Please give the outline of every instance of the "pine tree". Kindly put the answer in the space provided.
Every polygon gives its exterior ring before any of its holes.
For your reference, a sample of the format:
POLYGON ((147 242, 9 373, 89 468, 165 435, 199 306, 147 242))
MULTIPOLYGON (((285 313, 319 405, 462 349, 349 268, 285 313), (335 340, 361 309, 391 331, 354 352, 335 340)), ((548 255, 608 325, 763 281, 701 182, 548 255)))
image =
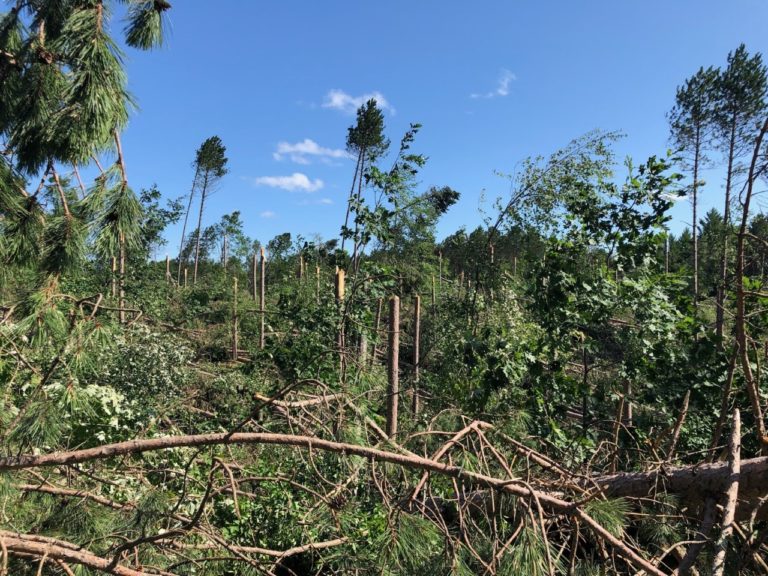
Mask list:
MULTIPOLYGON (((375 99, 371 99, 358 109, 356 124, 348 128, 348 133, 346 145, 349 152, 357 155, 357 161, 349 196, 344 225, 342 231, 341 251, 343 252, 346 238, 350 235, 348 230, 350 211, 359 211, 359 207, 362 197, 363 178, 368 166, 388 150, 390 142, 384 135, 384 116, 375 99)), ((355 230, 352 236, 356 254, 359 232, 359 224, 356 220, 355 230)))
MULTIPOLYGON (((717 145, 723 152, 727 168, 726 172, 725 195, 723 218, 726 231, 731 223, 731 204, 735 178, 740 169, 738 160, 751 150, 758 128, 758 122, 768 106, 766 99, 768 91, 767 67, 763 64, 761 54, 750 56, 743 43, 736 50, 728 55, 728 64, 717 80, 716 99, 713 116, 716 128, 717 145)), ((720 284, 718 289, 716 330, 719 337, 723 336, 725 293, 728 275, 728 234, 723 238, 720 268, 720 284)))
MULTIPOLYGON (((43 277, 42 286, 55 286, 59 276, 67 268, 73 268, 84 259, 89 225, 98 239, 97 246, 108 246, 120 259, 120 309, 124 308, 126 250, 137 235, 141 219, 140 203, 129 186, 119 134, 126 125, 133 101, 127 90, 121 50, 110 33, 111 9, 115 2, 94 0, 87 2, 17 2, 0 20, 0 133, 13 164, 0 172, 0 176, 14 193, 0 197, 0 212, 11 216, 10 227, 25 232, 14 241, 9 234, 2 241, 16 245, 2 249, 6 262, 24 256, 40 259, 36 262, 27 259, 26 264, 38 267, 43 277), (62 167, 72 167, 78 176, 77 166, 89 162, 106 150, 116 150, 116 165, 102 173, 89 193, 82 199, 67 190, 62 177, 62 167), (53 213, 48 214, 37 199, 46 182, 57 192, 53 213), (42 174, 41 183, 33 194, 26 190, 26 177, 42 174), (25 248, 36 237, 42 244, 39 250, 31 251, 25 248)), ((166 1, 133 1, 127 15, 125 41, 130 46, 147 50, 162 43, 164 13, 171 7, 166 1)))
POLYGON ((707 160, 704 153, 710 141, 713 127, 713 104, 718 72, 711 67, 706 69, 702 68, 677 89, 675 105, 669 115, 671 138, 674 145, 684 157, 686 167, 691 170, 692 180, 690 187, 690 197, 692 205, 692 236, 693 292, 694 302, 699 298, 699 256, 698 219, 698 194, 701 183, 699 179, 700 170, 707 160))
POLYGON ((197 282, 199 262, 202 224, 205 202, 208 196, 215 191, 217 185, 221 179, 228 171, 226 167, 228 160, 226 156, 226 149, 218 135, 207 139, 199 148, 196 155, 195 166, 199 176, 199 186, 201 199, 198 220, 195 248, 195 254, 193 278, 193 283, 197 282))

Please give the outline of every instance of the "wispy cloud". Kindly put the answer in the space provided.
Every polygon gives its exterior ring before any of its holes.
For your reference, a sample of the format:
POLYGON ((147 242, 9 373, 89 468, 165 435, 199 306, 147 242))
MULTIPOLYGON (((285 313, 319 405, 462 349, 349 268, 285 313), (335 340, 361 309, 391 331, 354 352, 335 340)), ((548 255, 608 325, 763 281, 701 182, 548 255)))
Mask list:
POLYGON ((303 200, 297 204, 303 206, 314 205, 330 205, 334 204, 333 200, 329 198, 323 198, 315 200, 303 200))
POLYGON ((380 92, 376 91, 358 96, 353 96, 340 89, 333 89, 328 92, 321 107, 338 110, 347 114, 354 114, 358 108, 371 99, 375 99, 379 107, 393 115, 395 114, 395 109, 380 92))
POLYGON ((264 176, 252 178, 247 178, 255 187, 266 187, 282 189, 291 192, 295 191, 314 192, 324 187, 324 182, 319 179, 312 180, 305 174, 297 172, 287 176, 264 176))
POLYGON ((321 146, 311 139, 304 139, 303 141, 292 144, 288 142, 279 142, 276 150, 273 154, 273 158, 279 162, 287 158, 294 163, 305 165, 311 164, 312 158, 316 158, 326 163, 336 159, 350 158, 350 154, 346 150, 326 148, 321 146))
POLYGON ((272 211, 268 210, 266 211, 260 212, 259 216, 262 218, 269 219, 276 217, 276 213, 272 211))
POLYGON ((517 79, 515 74, 507 69, 502 69, 499 75, 496 88, 494 90, 484 93, 474 93, 470 94, 470 98, 477 99, 488 99, 507 96, 510 92, 510 84, 517 79))

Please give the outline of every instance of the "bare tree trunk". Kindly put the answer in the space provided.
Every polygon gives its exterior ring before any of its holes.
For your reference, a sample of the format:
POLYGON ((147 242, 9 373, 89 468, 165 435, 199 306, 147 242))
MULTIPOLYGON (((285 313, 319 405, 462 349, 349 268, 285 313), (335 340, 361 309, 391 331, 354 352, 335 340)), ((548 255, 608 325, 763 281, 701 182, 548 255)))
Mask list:
POLYGON ((339 358, 339 372, 341 381, 344 382, 346 373, 346 357, 345 353, 346 343, 345 331, 346 325, 346 314, 344 310, 345 286, 345 270, 337 267, 334 282, 334 291, 338 312, 339 310, 339 322, 337 330, 337 347, 339 358))
POLYGON ((725 198, 723 218, 724 231, 720 267, 720 276, 718 286, 716 309, 716 335, 722 343, 724 328, 724 313, 725 297, 728 274, 728 252, 730 220, 730 206, 735 156, 736 126, 736 119, 734 114, 731 125, 731 132, 729 140, 728 164, 726 177, 725 198))
POLYGON ((199 174, 199 165, 197 165, 187 208, 185 215, 181 238, 179 250, 178 262, 177 283, 180 284, 181 282, 182 259, 187 226, 193 200, 195 188, 199 174))
POLYGON ((388 372, 387 404, 386 419, 386 433, 391 438, 396 436, 398 429, 399 378, 399 344, 400 328, 399 326, 400 300, 398 296, 392 296, 390 300, 389 327, 388 372))
MULTIPOLYGON (((121 230, 119 235, 119 319, 121 324, 125 323, 125 291, 126 269, 126 246, 125 231, 121 230)), ((116 130, 114 136, 117 152, 117 160, 121 175, 122 182, 121 185, 124 192, 128 186, 127 172, 124 160, 120 137, 116 130)))
POLYGON ((412 409, 414 416, 418 416, 420 412, 420 391, 419 387, 420 383, 420 350, 421 316, 421 298, 417 294, 414 299, 414 330, 413 353, 413 360, 414 378, 412 402, 412 409))
POLYGON ((258 300, 258 282, 257 278, 258 270, 258 263, 257 254, 254 252, 252 260, 252 288, 253 300, 256 301, 258 300))
POLYGON ((119 241, 120 241, 119 252, 120 250, 119 267, 119 320, 121 324, 125 324, 126 318, 125 309, 126 305, 125 298, 125 287, 126 265, 126 248, 125 235, 121 231, 119 241))
POLYGON ((699 295, 699 254, 698 221, 698 185, 699 183, 698 176, 700 160, 701 136, 701 127, 697 124, 696 131, 696 139, 694 155, 692 198, 693 219, 692 226, 693 256, 693 298, 694 306, 697 306, 699 295))
MULTIPOLYGON (((359 266, 359 251, 361 247, 359 240, 359 219, 355 218, 355 228, 353 237, 354 247, 353 245, 352 268, 353 272, 356 276, 359 266)), ((362 196, 362 185, 366 152, 364 148, 361 152, 361 158, 360 169, 358 175, 358 187, 356 197, 356 203, 359 208, 362 196)))
POLYGON ((237 362, 238 356, 239 339, 238 326, 238 310, 237 306, 238 286, 238 281, 237 276, 234 276, 233 297, 233 307, 232 320, 233 324, 232 345, 232 360, 237 362))
POLYGON ((223 237, 222 256, 222 263, 223 269, 226 273, 227 267, 227 262, 228 256, 227 252, 228 246, 228 238, 225 233, 223 237))
POLYGON ((383 305, 383 298, 379 298, 378 301, 377 310, 375 318, 374 331, 374 339, 372 351, 371 356, 371 367, 375 364, 377 356, 380 339, 380 333, 381 321, 383 305))
POLYGON ((436 276, 432 275, 431 297, 431 301, 433 309, 436 307, 436 286, 435 277, 436 276))
POLYGON ((758 439, 764 447, 768 443, 760 396, 758 388, 759 384, 754 377, 749 356, 749 346, 747 340, 747 333, 745 307, 744 266, 747 230, 748 226, 750 205, 752 197, 754 184, 757 177, 756 169, 764 137, 768 129, 768 120, 766 120, 757 138, 750 166, 746 192, 743 205, 742 218, 737 240, 736 268, 737 288, 735 330, 739 353, 746 386, 757 428, 758 439))
POLYGON ((351 187, 348 200, 344 224, 344 228, 341 239, 341 245, 340 249, 343 254, 346 237, 344 233, 348 225, 349 216, 351 211, 351 207, 358 175, 363 155, 363 151, 361 150, 358 157, 351 187))
POLYGON ((198 221, 196 238, 195 255, 193 275, 193 285, 196 284, 198 273, 199 255, 202 230, 201 227, 205 201, 207 192, 209 178, 207 172, 204 177, 203 186, 201 192, 201 200, 198 221))
POLYGON ((111 259, 111 295, 113 299, 117 297, 117 259, 113 256, 111 259))
POLYGON ((265 295, 266 261, 264 249, 261 247, 260 258, 261 256, 260 263, 261 264, 260 271, 260 285, 259 290, 260 296, 259 300, 260 314, 260 336, 259 345, 260 349, 264 349, 265 345, 265 295))
POLYGON ((738 496, 741 462, 740 458, 741 426, 739 409, 735 409, 733 416, 733 428, 729 446, 729 476, 728 487, 726 491, 721 532, 715 546, 716 553, 713 561, 712 576, 722 576, 725 565, 725 559, 728 542, 732 533, 738 496))

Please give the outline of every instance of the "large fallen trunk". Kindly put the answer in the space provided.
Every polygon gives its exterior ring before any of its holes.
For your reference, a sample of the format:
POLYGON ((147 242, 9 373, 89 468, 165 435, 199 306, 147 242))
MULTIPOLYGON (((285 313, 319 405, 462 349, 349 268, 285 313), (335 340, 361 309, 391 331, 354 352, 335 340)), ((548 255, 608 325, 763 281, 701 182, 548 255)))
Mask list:
MULTIPOLYGON (((730 474, 729 465, 726 461, 679 467, 665 467, 649 472, 627 472, 597 477, 593 480, 610 497, 653 497, 657 494, 665 493, 677 496, 682 506, 695 513, 708 497, 720 498, 727 488, 730 474)), ((768 457, 759 457, 741 461, 739 477, 739 496, 736 514, 738 521, 748 518, 768 493, 768 457)), ((759 519, 768 519, 768 506, 762 506, 755 516, 759 519)))
MULTIPOLYGON (((690 498, 700 498, 706 495, 720 495, 725 491, 729 473, 729 465, 727 461, 707 463, 681 467, 662 467, 657 470, 648 472, 627 472, 597 477, 593 480, 611 497, 639 497, 650 496, 660 492, 666 492, 690 498)), ((768 495, 768 457, 758 457, 742 461, 739 481, 741 497, 745 498, 749 495, 768 495)))

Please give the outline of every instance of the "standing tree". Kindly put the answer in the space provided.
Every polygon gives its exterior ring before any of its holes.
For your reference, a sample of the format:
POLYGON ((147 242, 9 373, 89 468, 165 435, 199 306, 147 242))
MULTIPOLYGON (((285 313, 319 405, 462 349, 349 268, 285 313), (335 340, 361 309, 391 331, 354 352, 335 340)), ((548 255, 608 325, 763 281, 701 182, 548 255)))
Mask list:
POLYGON ((348 128, 347 148, 350 153, 357 154, 357 163, 350 191, 344 225, 342 229, 342 236, 341 250, 343 253, 345 240, 352 235, 356 250, 358 241, 359 226, 356 220, 355 231, 351 235, 348 227, 350 212, 359 212, 362 196, 363 179, 368 166, 388 150, 390 142, 384 135, 384 119, 382 110, 378 107, 375 99, 370 99, 357 110, 357 124, 348 128))
POLYGON ((183 259, 188 220, 198 183, 200 172, 200 166, 198 160, 199 150, 193 163, 195 170, 193 181, 190 191, 182 229, 181 240, 179 246, 177 278, 177 284, 180 285, 184 258, 183 259))
POLYGON ((706 69, 702 68, 693 76, 686 80, 685 84, 677 89, 675 105, 669 115, 672 142, 684 157, 686 166, 692 173, 692 181, 690 185, 690 197, 692 205, 693 289, 694 303, 699 297, 699 261, 698 212, 699 173, 706 160, 704 152, 710 140, 713 122, 713 104, 718 75, 718 71, 710 67, 706 69))
POLYGON ((196 237, 193 283, 197 282, 203 213, 206 198, 214 191, 219 181, 228 171, 226 167, 228 160, 225 154, 227 150, 217 135, 207 139, 197 151, 195 164, 199 177, 199 186, 201 199, 196 237))
POLYGON ((728 230, 731 219, 731 203, 735 177, 741 169, 738 160, 751 151, 757 131, 758 122, 767 106, 766 97, 768 90, 766 68, 759 53, 751 57, 742 43, 734 53, 728 54, 728 66, 718 78, 714 116, 718 146, 723 152, 727 164, 723 218, 726 232, 722 242, 722 250, 720 266, 720 279, 717 298, 717 314, 716 327, 718 336, 723 336, 725 293, 728 275, 728 230))

